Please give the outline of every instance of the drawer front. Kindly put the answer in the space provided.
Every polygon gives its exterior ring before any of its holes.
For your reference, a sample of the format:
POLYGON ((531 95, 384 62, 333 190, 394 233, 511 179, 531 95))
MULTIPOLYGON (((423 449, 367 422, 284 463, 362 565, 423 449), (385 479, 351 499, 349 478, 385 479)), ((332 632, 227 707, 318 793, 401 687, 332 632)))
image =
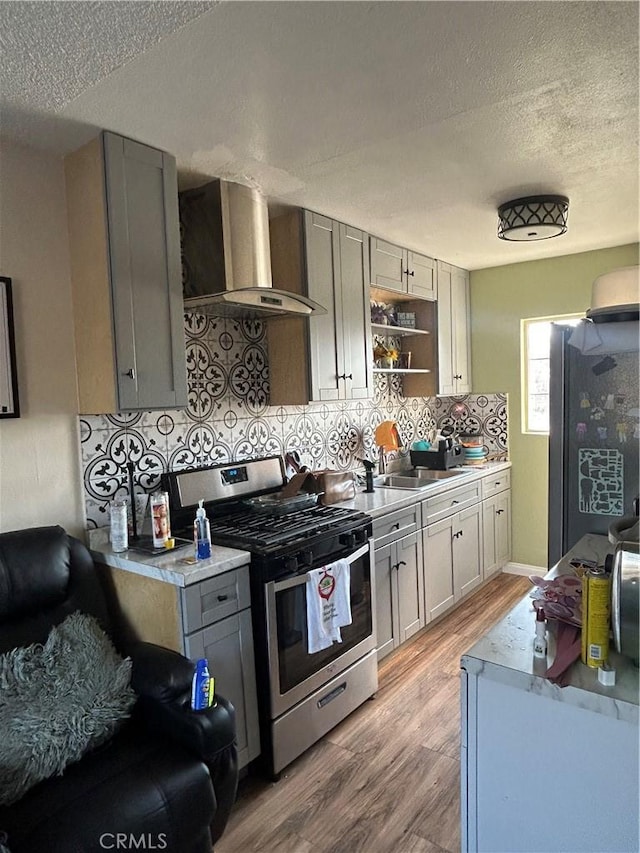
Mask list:
POLYGON ((426 526, 456 513, 479 502, 481 495, 481 489, 480 480, 474 483, 449 490, 427 499, 422 502, 422 525, 426 526))
POLYGON ((481 480, 482 492, 482 499, 486 498, 503 491, 510 489, 511 485, 510 478, 511 470, 504 470, 481 480))
POLYGON ((374 547, 377 549, 417 531, 420 526, 420 508, 418 503, 412 506, 386 514, 373 520, 373 527, 374 547))
POLYGON ((236 613, 241 610, 250 606, 249 567, 244 566, 182 589, 183 601, 183 617, 185 634, 189 634, 204 627, 236 613))

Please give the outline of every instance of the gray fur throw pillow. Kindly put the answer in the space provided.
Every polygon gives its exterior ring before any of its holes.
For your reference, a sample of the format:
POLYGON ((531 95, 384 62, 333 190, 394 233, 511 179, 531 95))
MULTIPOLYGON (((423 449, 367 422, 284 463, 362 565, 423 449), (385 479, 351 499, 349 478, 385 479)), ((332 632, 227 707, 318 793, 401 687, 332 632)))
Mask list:
POLYGON ((32 786, 49 777, 62 774, 65 767, 110 738, 122 720, 128 717, 136 697, 130 685, 131 660, 119 657, 111 642, 93 617, 77 612, 52 629, 45 643, 18 648, 0 656, 0 804, 7 805, 19 799, 32 786))

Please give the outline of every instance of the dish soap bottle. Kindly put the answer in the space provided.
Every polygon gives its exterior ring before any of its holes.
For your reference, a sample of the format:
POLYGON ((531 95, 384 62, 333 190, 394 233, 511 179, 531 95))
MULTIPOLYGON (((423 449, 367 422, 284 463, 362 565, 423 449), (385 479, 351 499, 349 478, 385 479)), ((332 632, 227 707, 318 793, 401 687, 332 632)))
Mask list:
POLYGON ((203 560, 211 557, 211 543, 210 524, 203 506, 203 500, 200 499, 194 523, 194 533, 195 555, 197 560, 203 560))

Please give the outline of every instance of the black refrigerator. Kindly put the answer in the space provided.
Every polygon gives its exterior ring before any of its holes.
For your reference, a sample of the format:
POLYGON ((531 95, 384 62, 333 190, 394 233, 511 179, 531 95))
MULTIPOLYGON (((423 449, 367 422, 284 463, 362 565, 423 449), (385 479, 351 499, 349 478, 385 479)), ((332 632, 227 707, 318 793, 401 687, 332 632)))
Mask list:
POLYGON ((550 389, 548 565, 553 566, 586 533, 607 534, 611 521, 633 514, 633 502, 639 492, 639 458, 640 438, 638 322, 591 323, 584 320, 578 327, 557 324, 552 327, 550 355, 550 389))

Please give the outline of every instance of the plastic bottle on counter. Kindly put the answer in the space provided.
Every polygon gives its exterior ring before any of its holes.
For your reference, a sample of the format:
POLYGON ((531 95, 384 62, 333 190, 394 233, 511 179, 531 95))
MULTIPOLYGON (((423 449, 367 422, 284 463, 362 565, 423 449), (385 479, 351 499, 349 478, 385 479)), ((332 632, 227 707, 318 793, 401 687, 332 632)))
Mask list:
POLYGON ((110 505, 110 539, 113 552, 119 553, 128 550, 128 534, 127 511, 127 503, 123 500, 113 500, 110 505))
POLYGON ((151 497, 151 506, 153 547, 157 549, 163 548, 170 537, 168 497, 168 493, 157 491, 151 497))
POLYGON ((540 658, 546 658, 547 652, 547 640, 546 635, 547 625, 544 611, 541 607, 536 613, 535 634, 533 648, 534 656, 540 658))
POLYGON ((202 560, 210 558, 211 554, 211 541, 210 524, 203 505, 204 501, 200 499, 194 523, 194 537, 195 555, 197 560, 202 560))

